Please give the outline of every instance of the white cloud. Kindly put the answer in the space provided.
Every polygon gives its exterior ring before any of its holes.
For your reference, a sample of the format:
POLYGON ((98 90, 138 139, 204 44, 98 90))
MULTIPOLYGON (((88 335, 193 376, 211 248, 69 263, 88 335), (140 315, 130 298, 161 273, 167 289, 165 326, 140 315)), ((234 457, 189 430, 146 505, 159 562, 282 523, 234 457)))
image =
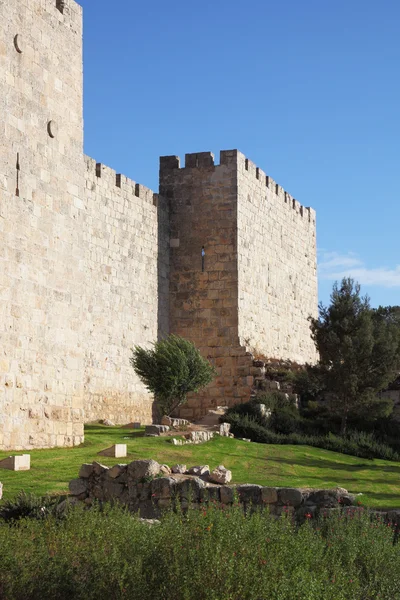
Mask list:
POLYGON ((329 280, 336 280, 340 281, 343 277, 351 277, 361 284, 368 285, 375 285, 388 288, 400 287, 400 264, 392 268, 386 267, 368 268, 362 260, 353 253, 341 254, 333 252, 320 251, 318 255, 318 271, 320 279, 329 280))

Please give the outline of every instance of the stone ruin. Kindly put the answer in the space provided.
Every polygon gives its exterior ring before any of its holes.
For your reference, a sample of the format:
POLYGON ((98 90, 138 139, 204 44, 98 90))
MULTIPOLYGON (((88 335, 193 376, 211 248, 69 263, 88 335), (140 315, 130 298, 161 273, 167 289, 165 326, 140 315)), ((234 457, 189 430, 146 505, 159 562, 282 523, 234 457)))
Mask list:
POLYGON ((320 490, 262 486, 254 484, 230 485, 231 472, 221 465, 212 472, 207 465, 186 469, 186 465, 180 465, 170 468, 153 460, 137 460, 127 464, 117 464, 110 468, 96 462, 82 465, 78 478, 71 481, 69 485, 71 496, 67 502, 74 503, 82 502, 89 506, 95 502, 116 501, 147 519, 159 518, 164 510, 180 505, 184 511, 189 507, 198 508, 210 502, 215 502, 219 505, 232 505, 236 500, 245 508, 268 508, 271 515, 280 516, 284 511, 301 520, 307 515, 317 516, 322 510, 328 513, 341 507, 349 507, 355 505, 356 497, 342 488, 330 490, 320 490))

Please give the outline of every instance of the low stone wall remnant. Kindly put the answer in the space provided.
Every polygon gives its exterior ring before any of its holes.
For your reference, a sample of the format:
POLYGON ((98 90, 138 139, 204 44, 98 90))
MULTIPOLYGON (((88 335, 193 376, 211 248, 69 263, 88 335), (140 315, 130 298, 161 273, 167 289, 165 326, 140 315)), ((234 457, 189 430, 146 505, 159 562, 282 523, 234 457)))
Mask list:
POLYGON ((206 466, 193 467, 187 470, 185 465, 173 466, 169 475, 165 476, 168 467, 153 460, 137 460, 127 464, 117 464, 110 468, 96 462, 82 465, 78 479, 71 481, 69 487, 73 502, 81 501, 90 505, 95 501, 117 501, 126 506, 133 512, 139 512, 142 518, 158 518, 165 509, 172 508, 179 502, 183 510, 189 507, 198 508, 211 501, 224 505, 231 505, 237 500, 245 509, 268 508, 271 514, 278 516, 285 512, 292 514, 300 520, 308 516, 316 516, 322 511, 328 513, 341 507, 348 507, 356 505, 356 497, 342 488, 327 490, 270 487, 253 484, 227 485, 212 483, 217 480, 228 483, 231 479, 231 473, 221 465, 212 471, 206 466))

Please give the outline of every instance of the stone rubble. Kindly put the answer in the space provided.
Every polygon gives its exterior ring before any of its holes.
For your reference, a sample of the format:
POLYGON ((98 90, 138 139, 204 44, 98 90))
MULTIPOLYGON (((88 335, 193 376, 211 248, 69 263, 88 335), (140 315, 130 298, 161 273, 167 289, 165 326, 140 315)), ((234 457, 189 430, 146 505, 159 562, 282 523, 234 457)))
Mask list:
POLYGON ((188 420, 180 418, 174 418, 167 416, 163 416, 161 420, 161 425, 164 425, 168 426, 173 429, 179 429, 183 427, 186 427, 190 425, 190 423, 188 420))

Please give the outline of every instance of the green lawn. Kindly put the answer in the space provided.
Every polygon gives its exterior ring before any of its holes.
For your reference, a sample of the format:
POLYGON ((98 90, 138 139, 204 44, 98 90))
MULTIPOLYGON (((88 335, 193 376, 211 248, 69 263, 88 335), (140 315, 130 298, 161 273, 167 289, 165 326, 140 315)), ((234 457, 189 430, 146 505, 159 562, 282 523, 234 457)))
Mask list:
MULTIPOLYGON (((3 497, 10 498, 22 489, 39 495, 47 493, 63 493, 67 491, 69 480, 76 478, 81 464, 95 460, 107 465, 114 465, 119 460, 96 456, 98 452, 114 443, 127 443, 129 456, 118 462, 129 462, 136 459, 151 458, 170 465, 181 463, 191 466, 198 464, 209 464, 212 469, 221 463, 233 471, 233 483, 254 483, 271 486, 328 488, 341 486, 355 493, 363 492, 361 498, 364 505, 385 508, 400 508, 400 464, 381 460, 367 460, 306 446, 290 446, 249 443, 227 438, 217 438, 203 445, 172 446, 167 438, 145 438, 142 431, 134 431, 117 427, 110 428, 97 425, 85 427, 85 444, 74 448, 31 451, 31 470, 27 472, 13 472, 0 469, 0 481, 4 484, 3 497)), ((0 452, 0 459, 14 453, 0 452)))

